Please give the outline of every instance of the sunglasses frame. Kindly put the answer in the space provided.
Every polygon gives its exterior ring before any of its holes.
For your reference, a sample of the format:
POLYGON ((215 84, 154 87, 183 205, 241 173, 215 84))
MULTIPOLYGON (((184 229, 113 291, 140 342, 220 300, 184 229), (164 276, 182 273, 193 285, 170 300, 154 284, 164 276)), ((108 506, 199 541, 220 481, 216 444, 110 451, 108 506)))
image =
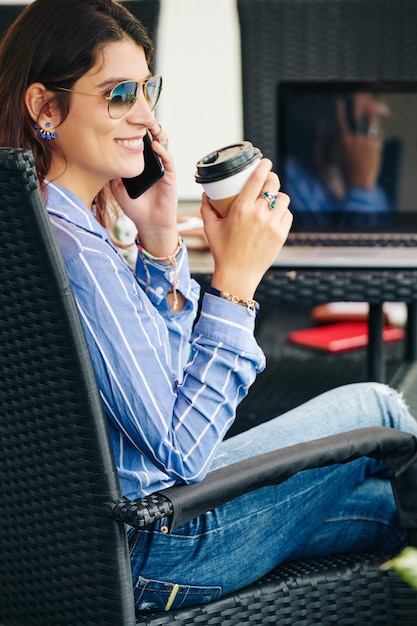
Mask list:
POLYGON ((61 91, 93 97, 101 98, 107 101, 107 109, 109 117, 116 120, 124 117, 131 109, 137 100, 139 91, 140 93, 141 91, 151 111, 154 110, 159 100, 162 90, 162 76, 158 74, 149 77, 143 81, 128 80, 120 82, 111 89, 109 96, 104 96, 97 94, 93 94, 82 92, 68 88, 58 87, 55 88, 56 91, 61 91), (129 109, 124 112, 119 116, 116 117, 110 113, 111 101, 114 96, 114 92, 119 86, 130 83, 137 85, 134 92, 135 99, 130 102, 124 102, 121 104, 130 104, 129 109), (156 101, 152 106, 147 96, 146 88, 149 82, 155 79, 159 79, 159 84, 160 88, 156 101))

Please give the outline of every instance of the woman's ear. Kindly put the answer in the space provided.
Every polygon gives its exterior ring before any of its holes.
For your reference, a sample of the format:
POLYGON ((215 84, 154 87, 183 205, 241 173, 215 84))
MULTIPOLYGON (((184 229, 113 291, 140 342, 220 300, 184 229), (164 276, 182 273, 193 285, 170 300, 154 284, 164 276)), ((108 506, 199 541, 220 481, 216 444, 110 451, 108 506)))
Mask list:
POLYGON ((29 114, 34 121, 42 127, 48 122, 54 127, 58 125, 59 121, 56 108, 52 106, 51 94, 42 83, 33 83, 26 89, 24 100, 29 114))

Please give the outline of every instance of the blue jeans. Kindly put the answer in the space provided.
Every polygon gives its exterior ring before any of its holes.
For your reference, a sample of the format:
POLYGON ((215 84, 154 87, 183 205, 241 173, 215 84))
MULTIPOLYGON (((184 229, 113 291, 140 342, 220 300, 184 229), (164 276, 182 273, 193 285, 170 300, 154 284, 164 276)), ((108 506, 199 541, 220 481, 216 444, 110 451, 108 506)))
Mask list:
MULTIPOLYGON (((405 533, 400 528, 386 464, 370 459, 360 459, 347 464, 305 471, 276 486, 264 488, 240 497, 166 534, 160 530, 169 521, 163 520, 144 530, 131 530, 128 535, 137 611, 160 610, 207 602, 255 581, 283 561, 309 556, 368 549, 398 552, 406 543, 405 533)), ((409 413, 403 401, 395 391, 380 383, 360 383, 339 388, 326 393, 283 415, 222 442, 211 470, 278 448, 366 426, 386 426, 417 434, 417 423, 409 413)))

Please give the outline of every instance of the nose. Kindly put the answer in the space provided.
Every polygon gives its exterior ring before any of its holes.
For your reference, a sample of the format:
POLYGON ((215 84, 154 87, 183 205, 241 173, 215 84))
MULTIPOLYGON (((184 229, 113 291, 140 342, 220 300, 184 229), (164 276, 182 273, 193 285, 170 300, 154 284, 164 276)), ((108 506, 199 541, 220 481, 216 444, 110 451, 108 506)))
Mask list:
POLYGON ((142 89, 141 88, 139 95, 129 112, 127 117, 130 124, 139 124, 145 126, 149 128, 156 124, 156 119, 154 113, 151 109, 145 97, 142 89))

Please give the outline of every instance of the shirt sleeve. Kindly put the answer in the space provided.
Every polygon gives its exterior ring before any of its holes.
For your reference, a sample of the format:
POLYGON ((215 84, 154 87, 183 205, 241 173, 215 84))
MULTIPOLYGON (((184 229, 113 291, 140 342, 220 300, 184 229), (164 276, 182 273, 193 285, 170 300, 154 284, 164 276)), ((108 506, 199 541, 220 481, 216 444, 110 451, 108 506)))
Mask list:
MULTIPOLYGON (((216 449, 234 419, 236 406, 246 394, 256 375, 265 365, 264 355, 254 339, 254 319, 245 308, 210 295, 205 295, 199 320, 192 332, 198 296, 198 286, 190 279, 186 249, 179 260, 180 289, 188 299, 184 310, 174 315, 162 306, 163 293, 172 283, 168 274, 170 267, 152 268, 148 289, 143 288, 144 274, 137 276, 108 242, 83 234, 82 242, 64 229, 57 233, 80 313, 103 402, 112 424, 111 433, 118 432, 128 445, 173 482, 194 482, 202 479, 207 472, 216 449)), ((114 442, 116 451, 121 450, 121 444, 114 442)), ((137 459, 128 461, 133 466, 137 459)), ((118 466, 123 462, 116 459, 118 466)))
POLYGON ((182 241, 182 246, 174 261, 175 265, 169 265, 160 261, 146 258, 139 253, 136 262, 136 275, 138 282, 149 299, 164 319, 168 331, 171 353, 171 359, 174 375, 181 381, 186 362, 188 358, 190 336, 198 305, 200 289, 198 284, 190 277, 187 249, 182 241), (174 282, 178 282, 177 291, 185 297, 185 305, 181 311, 175 312, 170 309, 166 297, 167 293, 173 288, 174 282))

